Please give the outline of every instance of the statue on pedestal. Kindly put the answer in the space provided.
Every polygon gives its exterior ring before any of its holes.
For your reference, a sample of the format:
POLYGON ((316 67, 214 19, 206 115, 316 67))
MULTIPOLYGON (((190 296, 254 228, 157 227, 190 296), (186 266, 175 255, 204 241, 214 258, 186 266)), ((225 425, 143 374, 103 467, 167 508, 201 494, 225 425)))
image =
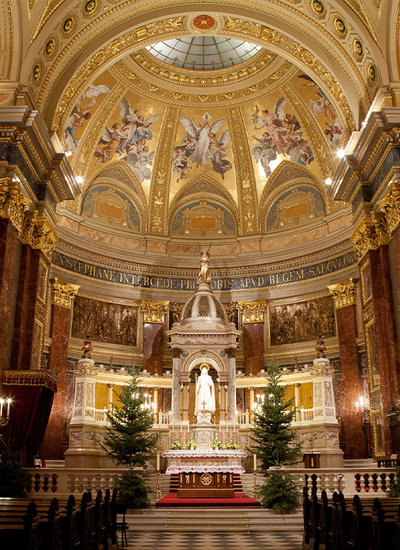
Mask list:
POLYGON ((204 249, 200 251, 200 270, 197 278, 197 282, 199 286, 202 284, 211 284, 211 278, 209 270, 209 266, 210 254, 209 249, 207 250, 204 249))
POLYGON ((204 364, 200 365, 201 371, 201 375, 198 377, 196 385, 196 399, 195 412, 198 422, 204 422, 211 423, 211 413, 215 412, 215 393, 213 380, 208 373, 208 366, 204 364))

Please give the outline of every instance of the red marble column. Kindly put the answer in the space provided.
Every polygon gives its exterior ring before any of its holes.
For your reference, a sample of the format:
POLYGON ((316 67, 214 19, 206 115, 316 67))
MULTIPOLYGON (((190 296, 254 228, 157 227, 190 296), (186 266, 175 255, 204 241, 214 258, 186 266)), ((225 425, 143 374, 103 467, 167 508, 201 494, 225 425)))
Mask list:
MULTIPOLYGON (((394 316, 393 299, 387 246, 381 246, 376 250, 370 250, 363 258, 359 265, 363 284, 364 322, 369 360, 371 387, 371 410, 376 410, 382 403, 383 441, 383 451, 387 457, 393 452, 390 425, 390 419, 387 415, 398 406, 399 386, 399 366, 396 356, 396 332, 394 316)), ((375 428, 376 441, 380 438, 375 428)))
POLYGON ((17 297, 14 321, 14 331, 12 347, 12 365, 14 369, 24 370, 41 368, 42 362, 42 354, 46 309, 49 261, 41 251, 33 249, 28 245, 23 245, 21 249, 21 255, 17 297))
POLYGON ((55 394, 52 408, 44 439, 41 446, 41 455, 46 459, 64 459, 64 450, 68 447, 67 421, 70 404, 68 400, 69 396, 67 375, 68 365, 68 349, 72 311, 73 298, 79 287, 55 279, 52 283, 53 292, 51 326, 51 344, 48 361, 48 368, 58 376, 57 393, 55 394))
POLYGON ((243 337, 244 359, 244 371, 246 375, 257 375, 264 366, 264 324, 260 322, 255 323, 243 323, 243 337))
POLYGON ((143 366, 151 375, 162 375, 163 355, 164 330, 164 325, 160 323, 144 323, 143 332, 143 366))
POLYGON ((357 409, 355 405, 363 394, 362 382, 359 361, 359 357, 356 340, 357 334, 356 305, 348 302, 354 301, 354 282, 334 286, 339 296, 335 296, 340 362, 343 393, 343 427, 345 446, 345 457, 349 459, 366 458, 368 454, 362 423, 362 411, 357 409), (340 303, 341 298, 345 300, 340 303))
POLYGON ((18 283, 18 275, 20 246, 16 230, 12 225, 10 221, 6 219, 0 219, 0 371, 8 368, 10 357, 10 350, 14 313, 14 308, 18 283))

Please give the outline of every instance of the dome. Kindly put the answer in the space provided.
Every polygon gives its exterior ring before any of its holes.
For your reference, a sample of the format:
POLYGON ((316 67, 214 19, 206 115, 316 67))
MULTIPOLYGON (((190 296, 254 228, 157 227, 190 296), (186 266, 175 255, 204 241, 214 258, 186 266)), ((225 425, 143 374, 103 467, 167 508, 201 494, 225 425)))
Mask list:
POLYGON ((211 321, 215 321, 219 323, 227 324, 227 319, 224 307, 214 295, 207 285, 201 285, 201 286, 194 296, 190 298, 184 306, 182 311, 181 322, 183 324, 187 322, 199 321, 203 322, 208 320, 211 321))

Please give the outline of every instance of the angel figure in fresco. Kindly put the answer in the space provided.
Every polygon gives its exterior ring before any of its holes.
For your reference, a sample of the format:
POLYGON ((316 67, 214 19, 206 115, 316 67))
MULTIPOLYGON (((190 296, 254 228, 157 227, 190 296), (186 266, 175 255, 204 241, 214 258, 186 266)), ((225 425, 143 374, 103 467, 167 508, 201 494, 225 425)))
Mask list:
POLYGON ((334 107, 329 99, 320 87, 306 74, 300 74, 298 77, 304 81, 303 86, 311 88, 314 88, 314 94, 310 101, 310 108, 316 120, 321 113, 329 121, 325 123, 326 127, 324 133, 327 137, 329 144, 332 148, 338 148, 341 143, 344 129, 339 117, 334 107))
POLYGON ((111 128, 107 125, 103 133, 98 146, 95 151, 94 155, 98 160, 98 161, 103 163, 111 160, 116 152, 122 138, 123 138, 124 134, 119 123, 113 123, 111 128))
POLYGON ((123 136, 118 147, 117 152, 121 154, 127 151, 130 146, 142 139, 150 140, 153 137, 150 128, 151 124, 157 119, 159 115, 154 115, 146 120, 145 120, 140 108, 132 109, 127 99, 123 97, 120 103, 120 113, 121 119, 124 125, 122 129, 123 131, 123 136))
POLYGON ((251 150, 256 162, 260 162, 267 178, 271 175, 271 168, 270 163, 277 158, 279 154, 286 155, 293 161, 305 165, 310 164, 314 159, 311 148, 306 140, 302 137, 303 131, 299 122, 295 116, 285 112, 286 100, 282 96, 276 103, 272 114, 268 109, 261 110, 257 104, 254 112, 249 118, 253 120, 255 130, 263 130, 261 137, 253 134, 253 138, 258 142, 251 150))
POLYGON ((151 165, 155 154, 155 152, 150 152, 145 140, 144 138, 129 146, 126 156, 122 157, 137 176, 140 183, 147 179, 151 179, 151 168, 147 165, 151 165))
POLYGON ((85 109, 89 109, 95 105, 98 97, 102 94, 105 94, 111 91, 110 87, 106 85, 95 85, 91 84, 86 89, 81 95, 77 101, 77 105, 81 107, 84 102, 85 109), (89 103, 86 102, 87 98, 89 101, 89 103))
POLYGON ((64 139, 66 151, 70 153, 74 153, 78 144, 78 140, 76 137, 76 132, 77 128, 82 126, 84 122, 91 117, 90 109, 96 104, 97 96, 107 93, 112 89, 105 85, 95 85, 91 84, 81 95, 72 110, 70 115, 66 121, 64 128, 64 139))
POLYGON ((174 155, 173 159, 172 166, 173 171, 178 173, 179 176, 177 180, 178 184, 182 180, 187 178, 188 172, 190 168, 189 163, 188 157, 184 146, 175 147, 174 155))
POLYGON ((229 130, 224 131, 218 139, 217 132, 228 119, 221 119, 211 122, 211 116, 206 112, 197 126, 190 118, 184 116, 180 116, 180 121, 183 125, 187 133, 180 147, 184 147, 186 157, 190 159, 191 163, 195 163, 198 166, 203 166, 211 162, 214 170, 223 177, 226 172, 232 168, 232 164, 227 160, 223 158, 228 154, 226 148, 230 140, 230 134, 229 130))

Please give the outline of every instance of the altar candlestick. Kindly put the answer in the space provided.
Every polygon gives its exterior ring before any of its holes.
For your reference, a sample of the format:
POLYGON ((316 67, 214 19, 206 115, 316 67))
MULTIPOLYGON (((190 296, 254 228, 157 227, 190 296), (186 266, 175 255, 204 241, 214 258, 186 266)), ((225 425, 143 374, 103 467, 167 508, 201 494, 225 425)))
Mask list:
POLYGON ((156 468, 158 473, 160 470, 160 455, 161 454, 157 453, 157 463, 156 468))
POLYGON ((257 455, 255 454, 253 454, 253 461, 254 471, 258 470, 257 469, 257 455))

